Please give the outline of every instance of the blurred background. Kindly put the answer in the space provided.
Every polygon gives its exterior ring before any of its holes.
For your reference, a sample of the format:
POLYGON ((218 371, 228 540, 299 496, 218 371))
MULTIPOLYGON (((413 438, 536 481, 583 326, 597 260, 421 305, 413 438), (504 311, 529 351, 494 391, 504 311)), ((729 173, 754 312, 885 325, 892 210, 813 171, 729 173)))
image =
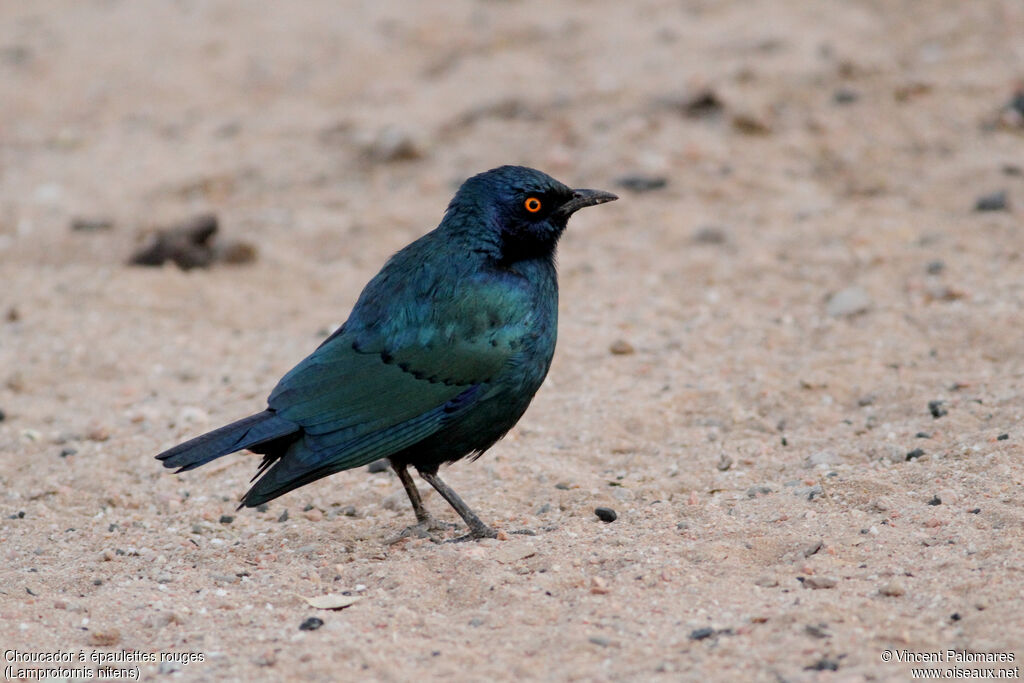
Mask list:
POLYGON ((307 676, 485 675, 597 680, 776 674, 795 681, 839 668, 855 678, 897 675, 877 658, 882 647, 1008 649, 1024 641, 1020 621, 1021 503, 1021 344, 1024 171, 1024 6, 1016 0, 638 1, 462 0, 444 3, 49 0, 0 3, 0 526, 5 554, 2 641, 29 646, 194 649, 217 653, 202 674, 266 676, 292 665, 307 676), (534 166, 573 186, 612 190, 623 200, 575 217, 560 247, 561 339, 550 378, 519 427, 475 465, 461 464, 446 475, 486 520, 548 531, 494 557, 495 547, 382 549, 385 539, 408 522, 400 486, 387 474, 348 473, 303 489, 260 513, 233 515, 234 499, 256 467, 251 457, 179 477, 164 474, 151 457, 165 447, 259 408, 275 381, 345 318, 360 289, 391 253, 436 225, 456 187, 469 175, 506 163, 534 166), (310 608, 293 598, 357 585, 374 601, 331 616, 321 634, 337 657, 287 647, 310 608), (595 504, 619 510, 615 525, 594 520, 595 504), (397 645, 391 656, 374 648, 378 632, 397 645), (442 592, 438 575, 457 580, 461 595, 442 592))

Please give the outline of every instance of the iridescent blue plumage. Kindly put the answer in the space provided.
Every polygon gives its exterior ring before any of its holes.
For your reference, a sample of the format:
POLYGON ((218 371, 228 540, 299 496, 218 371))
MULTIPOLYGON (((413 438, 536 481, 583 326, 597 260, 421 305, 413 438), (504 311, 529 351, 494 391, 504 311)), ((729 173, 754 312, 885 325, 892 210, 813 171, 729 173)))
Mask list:
POLYGON ((271 393, 266 410, 157 455, 167 466, 188 470, 243 447, 265 455, 256 482, 241 500, 244 507, 257 505, 330 474, 388 457, 408 492, 421 526, 433 525, 406 470, 411 464, 456 508, 476 537, 495 534, 436 476, 439 465, 484 452, 518 421, 548 372, 556 342, 558 289, 554 260, 555 247, 570 215, 580 208, 613 200, 614 194, 588 190, 573 190, 533 168, 504 166, 468 179, 458 191, 437 228, 398 252, 366 286, 346 322, 315 351, 283 377, 271 393))

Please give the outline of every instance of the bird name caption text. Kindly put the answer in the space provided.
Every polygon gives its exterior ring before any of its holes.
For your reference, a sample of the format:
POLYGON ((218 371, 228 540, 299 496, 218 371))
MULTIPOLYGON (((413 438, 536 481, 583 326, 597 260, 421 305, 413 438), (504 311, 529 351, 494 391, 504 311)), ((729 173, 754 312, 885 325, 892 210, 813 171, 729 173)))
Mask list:
POLYGON ((106 651, 102 650, 53 650, 39 651, 7 649, 3 651, 4 673, 7 680, 41 680, 59 678, 70 680, 113 679, 139 680, 141 676, 140 665, 155 664, 162 668, 169 665, 177 669, 191 664, 205 662, 206 654, 199 652, 148 652, 129 650, 106 651))

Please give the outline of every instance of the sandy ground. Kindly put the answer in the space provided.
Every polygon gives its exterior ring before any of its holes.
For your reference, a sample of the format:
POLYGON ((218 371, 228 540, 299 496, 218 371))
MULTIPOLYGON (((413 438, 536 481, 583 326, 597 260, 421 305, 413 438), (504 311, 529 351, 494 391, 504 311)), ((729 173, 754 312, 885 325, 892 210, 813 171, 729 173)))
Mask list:
MULTIPOLYGON (((940 668, 1020 667, 1024 640, 1024 464, 1022 460, 1024 131, 1003 111, 1024 71, 1024 6, 1014 0, 522 2, 517 1, 252 3, 68 0, 0 3, 0 617, 5 668, 15 652, 74 652, 77 668, 96 650, 120 657, 202 655, 202 661, 115 663, 128 673, 188 680, 908 680, 911 670, 883 653, 978 652, 1013 654, 1011 664, 939 663, 940 668), (561 330, 552 374, 518 427, 479 461, 445 469, 446 478, 488 522, 505 529, 533 528, 538 535, 477 543, 386 542, 413 519, 400 485, 391 473, 345 472, 274 501, 266 511, 233 512, 258 459, 240 454, 179 477, 162 470, 152 455, 179 441, 259 409, 276 380, 344 319, 361 287, 392 252, 435 225, 455 187, 468 175, 505 163, 534 165, 573 185, 615 190, 623 200, 576 216, 560 247, 561 330), (256 245, 255 263, 189 271, 124 265, 146 231, 202 212, 217 212, 224 236, 256 245), (343 611, 316 610, 301 599, 333 593, 361 598, 343 611), (617 183, 630 173, 667 179, 663 189, 635 194, 617 183), (1009 210, 975 212, 977 197, 1006 190, 1009 210), (72 231, 74 218, 112 220, 111 229, 72 231), (613 507, 620 518, 607 525, 593 515, 595 506, 613 507), (313 616, 323 627, 299 630, 313 616)), ((428 506, 451 522, 455 514, 433 493, 428 506)))

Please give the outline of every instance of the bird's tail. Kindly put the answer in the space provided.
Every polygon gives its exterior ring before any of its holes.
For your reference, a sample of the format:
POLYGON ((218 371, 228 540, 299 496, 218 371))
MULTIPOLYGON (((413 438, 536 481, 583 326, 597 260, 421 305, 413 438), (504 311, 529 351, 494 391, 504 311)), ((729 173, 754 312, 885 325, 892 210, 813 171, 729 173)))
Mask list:
POLYGON ((179 472, 194 469, 221 456, 295 434, 297 437, 301 428, 294 423, 277 416, 273 410, 266 410, 260 413, 247 417, 178 445, 155 456, 168 468, 177 467, 179 472))

